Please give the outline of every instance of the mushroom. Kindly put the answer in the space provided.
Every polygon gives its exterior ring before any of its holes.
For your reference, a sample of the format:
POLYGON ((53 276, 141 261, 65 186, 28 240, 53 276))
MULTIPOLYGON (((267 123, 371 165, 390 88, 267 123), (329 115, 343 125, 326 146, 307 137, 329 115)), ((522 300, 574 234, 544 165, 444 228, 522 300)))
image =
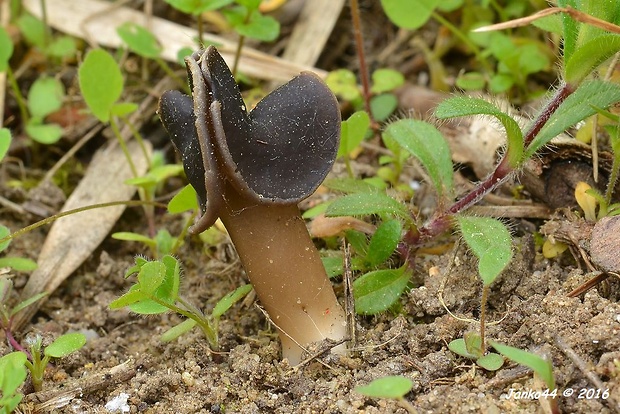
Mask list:
POLYGON ((193 98, 176 91, 168 91, 161 96, 158 113, 174 144, 181 155, 188 180, 197 193, 202 215, 190 230, 194 233, 201 232, 213 225, 219 216, 225 226, 261 304, 279 331, 283 357, 294 365, 300 362, 303 348, 310 344, 327 338, 338 341, 346 337, 344 313, 334 293, 317 250, 310 237, 297 205, 315 191, 332 167, 338 149, 340 130, 340 111, 335 97, 319 77, 309 72, 302 73, 261 100, 251 112, 247 112, 237 85, 226 63, 213 46, 185 58, 193 98))

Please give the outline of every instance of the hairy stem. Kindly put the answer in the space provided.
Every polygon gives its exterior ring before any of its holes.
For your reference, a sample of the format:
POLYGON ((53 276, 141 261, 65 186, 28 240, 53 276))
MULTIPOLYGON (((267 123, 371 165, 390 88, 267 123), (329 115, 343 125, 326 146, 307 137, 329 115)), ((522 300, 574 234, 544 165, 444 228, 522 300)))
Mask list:
MULTIPOLYGON (((403 240, 408 250, 406 255, 411 257, 413 250, 427 240, 447 231, 451 225, 451 217, 469 208, 474 205, 504 182, 523 164, 524 160, 515 167, 510 166, 508 153, 505 153, 493 172, 472 190, 447 209, 438 213, 422 227, 418 229, 411 230, 404 236, 403 240)), ((576 87, 571 84, 563 84, 531 125, 524 137, 524 145, 527 149, 544 126, 562 103, 575 91, 576 87)))

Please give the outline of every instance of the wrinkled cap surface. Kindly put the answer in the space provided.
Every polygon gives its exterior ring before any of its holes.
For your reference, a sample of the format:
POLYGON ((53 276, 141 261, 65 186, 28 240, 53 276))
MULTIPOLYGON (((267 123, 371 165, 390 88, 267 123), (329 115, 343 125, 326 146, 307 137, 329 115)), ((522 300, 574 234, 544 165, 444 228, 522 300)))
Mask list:
POLYGON ((313 193, 331 169, 338 150, 340 134, 340 111, 335 97, 321 79, 310 73, 303 73, 268 95, 248 114, 238 87, 226 63, 213 46, 185 58, 193 97, 174 91, 165 92, 160 100, 158 113, 175 146, 181 155, 187 177, 197 193, 203 214, 194 230, 201 231, 212 225, 219 215, 225 179, 243 196, 259 202, 282 204, 296 203, 313 193))
POLYGON ((206 204, 205 169, 201 151, 196 130, 192 98, 175 90, 164 92, 161 98, 158 112, 162 123, 170 136, 175 147, 181 156, 185 172, 188 180, 198 195, 200 205, 204 213, 204 207, 206 204))
MULTIPOLYGON (((200 58, 202 74, 213 102, 210 108, 215 127, 216 143, 227 176, 238 191, 248 193, 251 197, 277 203, 294 203, 306 198, 316 190, 332 167, 338 150, 340 134, 340 111, 334 95, 320 78, 310 73, 303 73, 269 94, 248 114, 238 88, 226 63, 214 47, 209 47, 200 58)), ((196 84, 198 80, 193 76, 192 83, 196 84)), ((194 100, 201 98, 194 94, 194 100)))

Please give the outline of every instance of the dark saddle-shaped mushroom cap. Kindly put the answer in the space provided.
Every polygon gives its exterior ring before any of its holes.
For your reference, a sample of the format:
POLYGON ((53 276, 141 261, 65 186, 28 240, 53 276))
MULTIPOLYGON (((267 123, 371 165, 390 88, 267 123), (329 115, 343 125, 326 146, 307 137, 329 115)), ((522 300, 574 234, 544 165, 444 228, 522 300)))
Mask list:
POLYGON ((261 202, 280 204, 296 203, 312 194, 322 182, 332 166, 338 150, 340 133, 340 111, 334 95, 319 77, 310 73, 303 73, 269 94, 248 114, 238 87, 226 63, 213 46, 186 58, 193 100, 177 92, 168 92, 163 95, 160 104, 160 116, 176 147, 181 153, 188 179, 198 194, 203 213, 216 218, 218 206, 211 206, 212 192, 223 190, 223 180, 227 180, 245 197, 261 202), (187 125, 195 122, 195 130, 187 125))

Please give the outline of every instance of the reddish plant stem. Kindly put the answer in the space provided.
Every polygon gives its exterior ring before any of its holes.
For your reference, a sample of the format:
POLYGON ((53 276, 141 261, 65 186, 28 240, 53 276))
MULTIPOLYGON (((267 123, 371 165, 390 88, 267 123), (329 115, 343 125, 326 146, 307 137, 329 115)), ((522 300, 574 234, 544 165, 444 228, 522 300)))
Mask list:
POLYGON ((363 97, 366 113, 372 118, 370 103, 370 84, 367 64, 366 64, 361 23, 358 0, 350 0, 350 5, 357 53, 358 57, 360 74, 363 92, 363 97))
MULTIPOLYGON (((446 231, 450 228, 452 221, 452 216, 471 207, 509 178, 511 174, 515 172, 516 168, 508 163, 509 158, 506 153, 498 164, 493 173, 483 180, 470 192, 458 200, 448 209, 438 213, 419 229, 414 229, 407 232, 403 239, 405 246, 401 246, 401 254, 404 248, 408 250, 406 257, 412 259, 413 251, 425 241, 446 231)), ((563 84, 539 115, 524 136, 524 145, 525 149, 531 143, 558 108, 576 89, 572 84, 563 84)))

